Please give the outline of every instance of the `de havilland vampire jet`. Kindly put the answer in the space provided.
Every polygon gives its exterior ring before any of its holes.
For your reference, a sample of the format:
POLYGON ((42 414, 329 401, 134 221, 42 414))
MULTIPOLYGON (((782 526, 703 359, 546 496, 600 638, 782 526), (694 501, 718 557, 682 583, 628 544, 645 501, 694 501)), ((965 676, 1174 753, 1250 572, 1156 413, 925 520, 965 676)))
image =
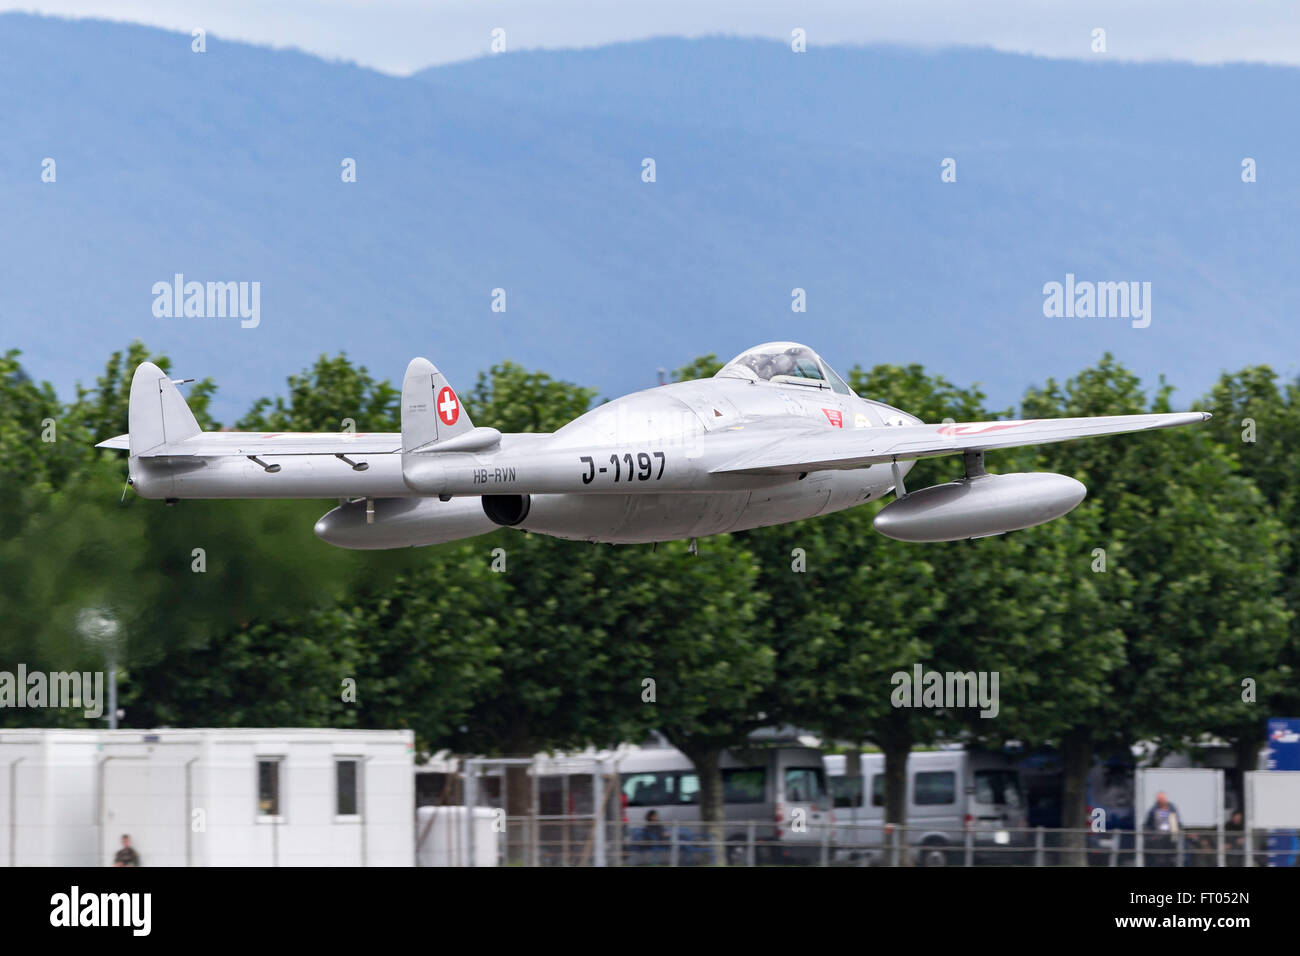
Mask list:
POLYGON ((99 445, 129 451, 129 482, 137 494, 152 499, 340 498, 341 504, 318 520, 314 531, 325 541, 345 548, 378 549, 428 545, 484 534, 502 526, 587 542, 654 543, 773 525, 831 513, 896 493, 874 520, 876 530, 899 541, 928 542, 975 538, 1027 528, 1063 516, 1082 501, 1087 489, 1072 477, 1047 473, 989 475, 984 468, 985 451, 1197 423, 1211 416, 1198 412, 1036 420, 927 424, 899 409, 856 395, 816 353, 803 345, 783 342, 755 346, 726 364, 713 378, 652 387, 601 405, 549 434, 510 434, 472 424, 457 394, 433 363, 416 357, 407 368, 401 393, 401 433, 279 433, 203 432, 167 373, 147 362, 137 367, 130 392, 129 432, 99 445), (902 481, 916 459, 959 454, 963 457, 964 478, 908 493, 902 481))

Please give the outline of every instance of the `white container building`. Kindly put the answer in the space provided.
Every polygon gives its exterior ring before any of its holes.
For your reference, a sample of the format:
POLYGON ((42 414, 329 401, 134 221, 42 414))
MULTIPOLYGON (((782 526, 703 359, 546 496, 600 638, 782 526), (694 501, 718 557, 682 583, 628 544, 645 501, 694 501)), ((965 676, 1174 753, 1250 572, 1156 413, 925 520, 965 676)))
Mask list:
POLYGON ((47 729, 0 731, 0 865, 108 865, 128 833, 145 866, 410 866, 414 864, 414 742, 412 732, 320 729, 177 729, 108 731, 47 729))

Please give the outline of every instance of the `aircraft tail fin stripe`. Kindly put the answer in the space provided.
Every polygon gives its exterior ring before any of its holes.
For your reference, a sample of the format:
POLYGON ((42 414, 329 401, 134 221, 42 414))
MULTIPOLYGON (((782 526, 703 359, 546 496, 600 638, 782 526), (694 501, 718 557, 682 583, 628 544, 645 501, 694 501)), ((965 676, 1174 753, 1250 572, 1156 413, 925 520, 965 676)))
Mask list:
POLYGON ((178 443, 202 433, 198 423, 176 386, 162 369, 152 363, 146 362, 137 367, 132 380, 128 416, 129 426, 128 441, 129 451, 132 456, 142 455, 161 445, 178 443))
POLYGON ((409 363, 403 382, 401 406, 402 449, 404 453, 428 450, 435 444, 465 433, 473 429, 473 424, 461 405, 460 399, 443 374, 428 359, 416 358, 409 363))

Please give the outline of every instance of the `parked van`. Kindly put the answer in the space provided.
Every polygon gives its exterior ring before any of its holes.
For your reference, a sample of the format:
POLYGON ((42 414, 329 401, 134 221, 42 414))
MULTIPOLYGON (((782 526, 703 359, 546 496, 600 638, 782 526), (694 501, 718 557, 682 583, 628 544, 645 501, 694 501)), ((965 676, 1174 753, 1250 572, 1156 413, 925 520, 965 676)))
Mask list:
MULTIPOLYGON (((973 844, 984 860, 1011 862, 1007 850, 1028 843, 1022 830, 1027 826, 1025 805, 1017 771, 1010 758, 996 753, 954 749, 911 752, 907 765, 907 840, 920 864, 934 866, 962 862, 966 830, 973 831, 973 844)), ((877 861, 885 850, 884 832, 885 782, 883 753, 862 753, 860 780, 845 777, 845 755, 828 755, 824 759, 838 813, 839 858, 877 861)))
MULTIPOLYGON (((721 760, 724 829, 729 864, 744 863, 749 822, 753 821, 757 862, 813 862, 818 859, 823 839, 834 819, 821 751, 802 746, 770 746, 723 752, 721 760)), ((632 751, 622 756, 618 763, 631 846, 636 844, 649 812, 655 810, 662 825, 699 823, 699 777, 690 760, 678 750, 666 747, 632 751)), ((679 830, 679 840, 705 840, 703 830, 679 830)))

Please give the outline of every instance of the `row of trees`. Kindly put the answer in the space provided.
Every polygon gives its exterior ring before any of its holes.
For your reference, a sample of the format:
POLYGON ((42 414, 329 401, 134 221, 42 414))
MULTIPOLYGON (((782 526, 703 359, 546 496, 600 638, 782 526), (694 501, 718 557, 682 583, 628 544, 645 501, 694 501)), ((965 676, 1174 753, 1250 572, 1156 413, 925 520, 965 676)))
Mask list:
MULTIPOLYGON (((1300 395, 1263 366, 1225 375, 1198 407, 1216 413, 1207 426, 999 453, 989 463, 998 471, 1056 470, 1079 477, 1090 497, 1065 519, 1013 535, 923 547, 890 541, 870 528, 879 503, 802 523, 707 539, 693 558, 681 543, 652 548, 585 545, 507 531, 429 549, 355 554, 329 548, 310 533, 322 502, 183 502, 173 508, 123 495, 124 461, 92 444, 125 431, 131 370, 146 358, 168 366, 138 343, 112 357, 99 381, 67 402, 26 376, 12 351, 0 363, 0 621, 0 670, 101 669, 106 650, 78 633, 77 616, 89 607, 121 621, 125 725, 411 727, 423 748, 497 755, 617 743, 658 730, 696 762, 706 817, 721 817, 720 753, 758 727, 792 722, 849 745, 874 744, 886 754, 888 818, 903 820, 906 754, 914 745, 960 736, 995 746, 1010 740, 1057 746, 1063 756, 1067 825, 1085 826, 1084 775, 1096 756, 1146 739, 1174 749, 1208 734, 1233 742, 1242 768, 1253 766, 1267 716, 1299 708, 1296 556, 1300 395), (920 663, 928 670, 999 672, 1000 713, 891 706, 891 675, 920 663)), ((257 401, 236 428, 335 431, 347 417, 365 431, 398 431, 398 392, 342 357, 323 357, 278 399, 257 401)), ((590 406, 594 392, 506 362, 484 374, 462 397, 475 421, 510 431, 552 431, 590 406)), ((1069 380, 1029 390, 1018 412, 1029 418, 1167 411, 1171 390, 1163 383, 1149 396, 1135 376, 1108 357, 1069 380)), ((913 365, 852 371, 854 389, 932 420, 998 417, 978 389, 958 387, 913 365)), ((78 711, 0 711, 0 725, 85 724, 78 711)), ((957 476, 952 459, 919 462, 907 482, 915 489, 957 476)), ((190 385, 189 403, 207 429, 212 382, 190 385)), ((710 374, 718 365, 710 355, 678 371, 678 378, 710 374)))

